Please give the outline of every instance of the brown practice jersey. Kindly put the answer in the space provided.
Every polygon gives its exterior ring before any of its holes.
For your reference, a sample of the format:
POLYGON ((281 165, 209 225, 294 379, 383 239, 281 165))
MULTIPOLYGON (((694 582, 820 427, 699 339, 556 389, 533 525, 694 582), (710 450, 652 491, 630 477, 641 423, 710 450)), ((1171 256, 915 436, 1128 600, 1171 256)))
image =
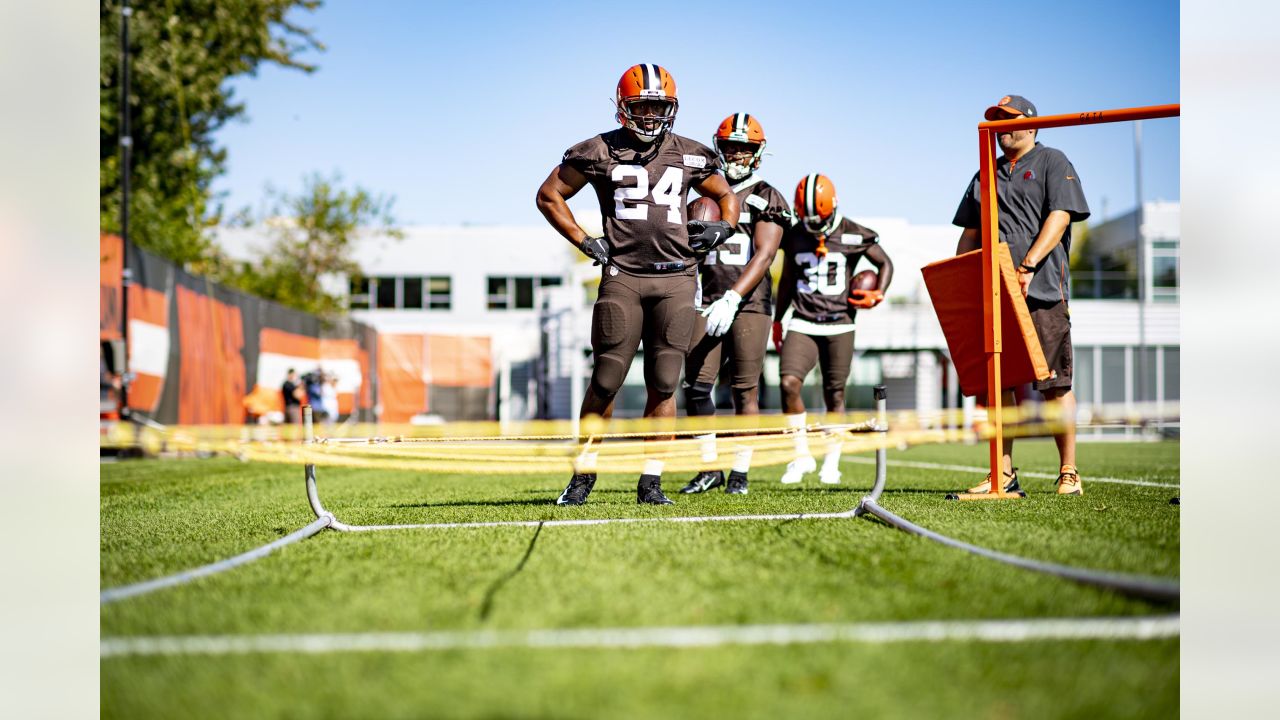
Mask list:
POLYGON ((782 244, 788 263, 794 263, 796 286, 792 302, 793 317, 816 323, 854 323, 855 310, 849 303, 852 277, 859 260, 878 240, 878 233, 847 218, 841 218, 833 232, 825 238, 826 256, 821 258, 817 253, 818 237, 806 230, 802 224, 793 225, 784 236, 782 244))
MULTIPOLYGON (((795 221, 784 195, 754 174, 732 187, 740 202, 741 212, 735 235, 707 255, 700 268, 701 280, 701 306, 705 307, 723 296, 740 278, 754 253, 754 237, 755 223, 765 221, 779 224, 785 231, 795 221)), ((752 291, 743 298, 739 311, 772 314, 772 277, 767 269, 765 275, 752 291)))
POLYGON ((689 188, 719 170, 719 160, 711 149, 693 140, 668 132, 651 144, 640 143, 626 129, 619 129, 598 135, 565 151, 563 162, 582 173, 596 192, 602 213, 605 235, 611 247, 611 263, 629 274, 647 275, 694 271, 698 260, 690 246, 686 226, 686 201, 689 188))

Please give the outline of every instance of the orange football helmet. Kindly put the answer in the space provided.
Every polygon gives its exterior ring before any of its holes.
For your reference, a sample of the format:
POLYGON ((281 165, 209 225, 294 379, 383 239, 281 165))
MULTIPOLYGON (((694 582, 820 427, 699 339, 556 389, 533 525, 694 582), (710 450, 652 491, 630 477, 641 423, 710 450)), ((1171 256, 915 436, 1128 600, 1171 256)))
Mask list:
POLYGON ((809 232, 819 236, 819 255, 825 255, 825 237, 833 230, 838 219, 837 210, 838 202, 834 185, 829 178, 822 174, 814 173, 804 177, 796 187, 794 207, 797 214, 809 232))
POLYGON ((678 108, 676 84, 671 74, 663 67, 653 64, 636 64, 624 72, 617 85, 616 96, 617 119, 622 125, 630 130, 642 141, 651 142, 672 128, 678 108))
POLYGON ((767 141, 762 127, 756 118, 746 113, 736 113, 724 119, 713 136, 713 144, 729 179, 736 181, 746 178, 759 166, 767 141), (735 149, 734 143, 741 144, 735 149), (744 150, 741 145, 745 145, 748 149, 744 150))

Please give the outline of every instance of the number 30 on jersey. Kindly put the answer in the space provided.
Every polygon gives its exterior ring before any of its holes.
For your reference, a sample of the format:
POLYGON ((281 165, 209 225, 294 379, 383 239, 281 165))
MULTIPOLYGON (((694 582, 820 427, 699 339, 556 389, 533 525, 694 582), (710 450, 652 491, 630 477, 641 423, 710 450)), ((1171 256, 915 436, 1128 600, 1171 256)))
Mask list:
MULTIPOLYGON (((619 165, 614 167, 611 176, 613 182, 620 185, 614 191, 615 215, 619 220, 648 220, 649 206, 644 204, 628 206, 626 201, 635 202, 643 201, 650 193, 648 172, 643 167, 636 165, 619 165), (629 178, 636 180, 634 187, 620 186, 629 178)), ((683 172, 678 168, 668 166, 652 190, 653 204, 667 206, 667 222, 675 224, 682 224, 682 217, 680 209, 683 172)))
POLYGON ((828 252, 821 261, 815 253, 805 252, 795 254, 795 260, 803 272, 797 282, 797 291, 804 293, 817 293, 833 296, 842 295, 846 289, 846 267, 847 259, 845 255, 837 252, 828 252))

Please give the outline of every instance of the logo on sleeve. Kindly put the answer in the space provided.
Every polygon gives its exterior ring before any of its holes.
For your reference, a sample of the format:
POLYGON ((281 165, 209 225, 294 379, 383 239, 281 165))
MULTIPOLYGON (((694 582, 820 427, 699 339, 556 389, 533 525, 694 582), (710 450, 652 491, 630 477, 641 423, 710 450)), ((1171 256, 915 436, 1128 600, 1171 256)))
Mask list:
POLYGON ((700 155, 688 154, 683 154, 683 162, 685 166, 693 168, 705 168, 706 164, 706 158, 700 155))
POLYGON ((1035 179, 1035 175, 1033 171, 1029 170, 1024 173, 1023 178, 1025 180, 1031 180, 1035 179))

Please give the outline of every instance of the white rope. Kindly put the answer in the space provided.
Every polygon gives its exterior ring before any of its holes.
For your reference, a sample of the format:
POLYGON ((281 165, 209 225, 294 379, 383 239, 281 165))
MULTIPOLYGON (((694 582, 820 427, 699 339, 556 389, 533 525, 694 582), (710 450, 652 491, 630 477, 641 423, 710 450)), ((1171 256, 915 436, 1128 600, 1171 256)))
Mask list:
MULTIPOLYGON (((985 467, 954 465, 918 461, 892 460, 887 463, 891 466, 897 466, 924 469, 965 472, 988 473, 991 468, 985 467)), ((1161 483, 1148 481, 1106 477, 1084 476, 1087 481, 1103 483, 1178 489, 1180 484, 1161 483)), ((1026 471, 1019 473, 1019 477, 1039 478, 1056 480, 1057 475, 1048 473, 1026 471)), ((874 458, 852 456, 843 459, 848 462, 867 464, 875 464, 874 458)))
POLYGON ((147 581, 104 590, 100 595, 100 605, 126 598, 185 583, 260 559, 289 544, 311 537, 327 527, 334 520, 330 514, 318 518, 306 526, 270 543, 233 557, 172 575, 147 581))
POLYGON ((1180 636, 1179 615, 1160 616, 990 620, 962 620, 813 624, 570 629, 515 631, 465 631, 323 634, 106 637, 100 641, 100 657, 184 655, 232 655, 258 653, 418 652, 462 649, 547 648, 713 647, 735 645, 783 645, 843 642, 873 644, 908 642, 993 642, 1006 643, 1051 640, 1150 640, 1180 636))

